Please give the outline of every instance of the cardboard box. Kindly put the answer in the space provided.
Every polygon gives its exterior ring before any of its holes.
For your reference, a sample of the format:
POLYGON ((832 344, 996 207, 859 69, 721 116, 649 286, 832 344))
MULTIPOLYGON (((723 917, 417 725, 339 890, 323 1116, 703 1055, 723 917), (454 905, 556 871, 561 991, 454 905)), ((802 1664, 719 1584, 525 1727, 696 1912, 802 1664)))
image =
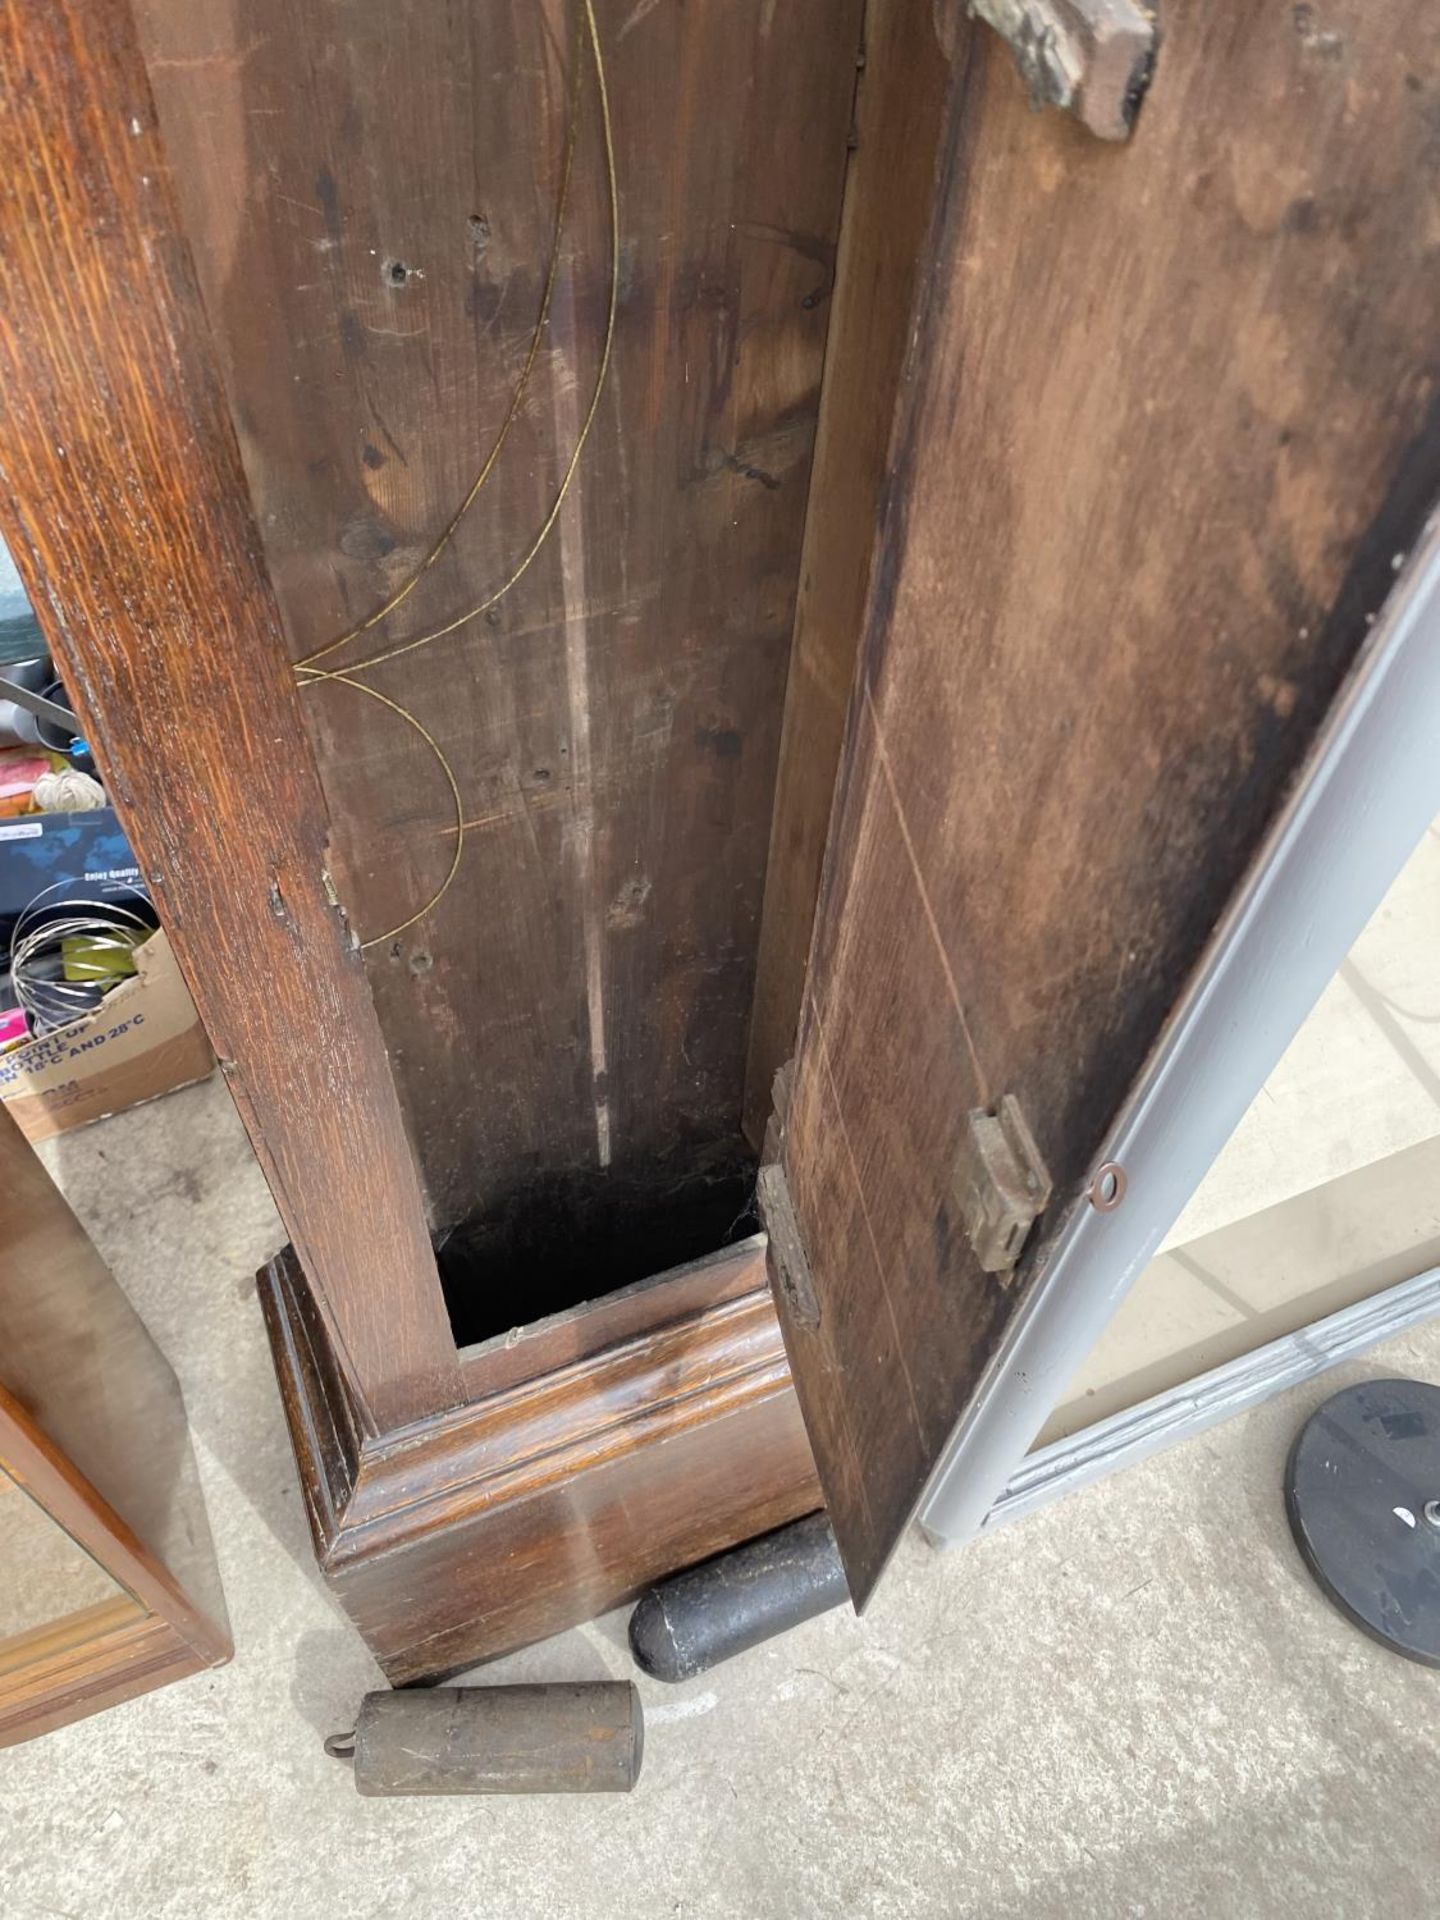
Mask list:
POLYGON ((163 932, 156 932, 136 951, 137 973, 114 988, 93 1014, 0 1056, 0 1097, 31 1141, 39 1141, 118 1112, 206 1077, 214 1065, 213 1054, 163 932))
POLYGON ((136 892, 144 893, 139 867, 113 809, 106 808, 90 812, 57 812, 0 820, 0 938, 7 946, 18 915, 40 895, 57 907, 68 898, 77 897, 133 903, 136 892))

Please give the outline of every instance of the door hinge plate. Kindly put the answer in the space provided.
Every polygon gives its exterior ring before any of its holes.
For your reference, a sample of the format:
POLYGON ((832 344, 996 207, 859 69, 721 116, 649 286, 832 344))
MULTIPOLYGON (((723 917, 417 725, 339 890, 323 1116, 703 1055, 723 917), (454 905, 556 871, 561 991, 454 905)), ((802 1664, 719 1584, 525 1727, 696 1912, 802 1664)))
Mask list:
POLYGON ((992 1109, 977 1109, 969 1113, 955 1181, 955 1195, 969 1242, 983 1271, 1008 1275, 1015 1267, 1034 1222, 1051 1198, 1052 1181, 1016 1097, 1007 1093, 992 1109))

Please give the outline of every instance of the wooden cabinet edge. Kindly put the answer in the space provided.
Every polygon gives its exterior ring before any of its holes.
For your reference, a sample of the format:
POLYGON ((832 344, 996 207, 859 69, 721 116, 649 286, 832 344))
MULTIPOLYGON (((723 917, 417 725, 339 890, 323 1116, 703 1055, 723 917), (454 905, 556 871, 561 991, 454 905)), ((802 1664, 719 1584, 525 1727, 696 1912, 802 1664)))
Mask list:
POLYGON ((228 1662, 234 1652, 227 1621, 205 1612, 82 1474, 31 1420, 22 1403, 0 1386, 0 1445, 5 1471, 107 1570, 136 1608, 132 1618, 120 1619, 87 1636, 78 1620, 67 1635, 63 1618, 55 1623, 51 1648, 6 1674, 0 1693, 0 1748, 17 1744, 193 1673, 228 1662))
POLYGON ((949 116, 952 91, 964 85, 976 38, 983 63, 988 35, 957 11, 941 32, 937 17, 902 0, 869 0, 837 259, 833 313, 827 343, 771 823, 744 1096, 743 1131, 757 1150, 763 1137, 775 1071, 794 1050, 817 900, 860 645, 877 580, 888 564, 884 516, 898 478, 895 463, 943 219, 943 190, 953 137, 949 116))
POLYGON ((234 1652, 228 1637, 218 1636, 201 1648, 168 1621, 150 1613, 133 1620, 101 1636, 68 1649, 55 1658, 26 1671, 24 1688, 17 1688, 0 1707, 0 1749, 26 1741, 178 1680, 226 1664, 234 1652))
POLYGON ((145 1609, 145 1620, 164 1624, 180 1643, 192 1651, 199 1665, 222 1664, 234 1651, 224 1612, 217 1618, 200 1606, 126 1520, 35 1424, 21 1401, 0 1385, 0 1466, 145 1609))
POLYGON ((659 1575, 815 1508, 820 1498, 771 1296, 753 1246, 744 1250, 758 1283, 737 1297, 723 1298, 730 1275, 723 1260, 709 1266, 719 1300, 667 1319, 665 1276, 653 1285, 654 1324, 618 1343, 480 1398, 469 1406, 360 1441, 317 1319, 305 1313, 305 1279, 288 1248, 260 1275, 260 1291, 320 1569, 393 1682, 432 1678, 561 1630, 624 1600, 659 1575), (580 1545, 590 1538, 586 1503, 602 1506, 625 1475, 643 1477, 654 1492, 632 1525, 607 1541, 604 1569, 580 1545), (729 1444, 709 1449, 710 1489, 695 1486, 692 1449, 722 1428, 729 1444), (487 1585, 483 1604, 474 1595, 478 1576, 487 1585))
POLYGON ((103 744, 107 784, 288 1229, 312 1257, 312 1274, 338 1355, 374 1427, 457 1401, 460 1394, 419 1183, 364 965, 329 884, 330 815, 305 734, 299 691, 268 572, 130 8, 76 0, 62 8, 8 9, 0 22, 0 87, 14 110, 0 122, 0 161, 9 193, 0 251, 7 275, 0 354, 0 527, 89 738, 103 744), (285 1028, 324 1008, 324 1045, 293 1046, 285 1028), (388 1286, 384 1313, 372 1310, 379 1273, 388 1286), (264 982, 265 1018, 256 1017, 257 982, 264 982))

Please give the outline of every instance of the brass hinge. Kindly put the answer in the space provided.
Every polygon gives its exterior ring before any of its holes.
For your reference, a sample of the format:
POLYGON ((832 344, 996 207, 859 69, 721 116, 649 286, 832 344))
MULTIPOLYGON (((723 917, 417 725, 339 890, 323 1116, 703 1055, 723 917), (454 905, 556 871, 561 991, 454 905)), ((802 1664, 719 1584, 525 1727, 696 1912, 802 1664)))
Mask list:
POLYGON ((1159 38, 1155 9, 1139 0, 971 0, 970 10, 991 25, 1010 46, 1037 108, 1049 104, 1071 112, 1098 138, 1115 141, 1128 139, 1153 73, 1159 38))
POLYGON ((993 1109, 976 1109, 969 1114, 955 1181, 955 1195, 967 1236, 981 1268, 987 1272, 1008 1275, 1015 1268, 1033 1224, 1050 1199, 1053 1183, 1016 1098, 1007 1093, 993 1109))

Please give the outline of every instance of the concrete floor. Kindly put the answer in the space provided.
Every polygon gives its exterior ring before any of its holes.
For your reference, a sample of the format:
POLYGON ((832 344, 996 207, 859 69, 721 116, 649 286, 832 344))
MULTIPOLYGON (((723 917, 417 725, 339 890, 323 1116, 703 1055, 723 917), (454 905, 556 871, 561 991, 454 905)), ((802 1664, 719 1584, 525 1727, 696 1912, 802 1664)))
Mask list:
MULTIPOLYGON (((233 1664, 0 1756, 0 1913, 5 1920, 216 1917, 555 1916, 1057 1916, 1418 1916, 1437 1907, 1440 1676, 1378 1649, 1329 1609, 1298 1566, 1278 1497, 1285 1448, 1307 1409, 1345 1379, 1389 1370, 1440 1379, 1440 1324, 1419 1331, 1355 1365, 946 1558, 910 1541, 866 1621, 836 1613, 679 1690, 643 1683, 649 1728, 643 1781, 628 1800, 361 1802, 320 1736, 346 1725, 377 1671, 316 1579, 250 1276, 278 1239, 277 1221, 223 1089, 212 1083, 55 1143, 46 1158, 182 1377, 239 1651, 233 1664)), ((587 1678, 630 1673, 620 1615, 500 1663, 490 1677, 587 1678)))

